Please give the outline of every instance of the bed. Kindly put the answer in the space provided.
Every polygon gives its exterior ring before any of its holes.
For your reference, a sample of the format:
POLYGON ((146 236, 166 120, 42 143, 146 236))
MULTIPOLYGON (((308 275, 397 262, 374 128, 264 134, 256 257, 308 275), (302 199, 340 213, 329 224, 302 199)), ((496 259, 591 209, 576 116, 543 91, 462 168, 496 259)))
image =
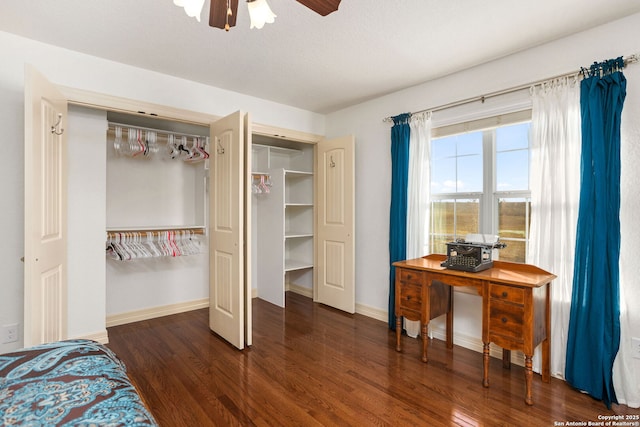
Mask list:
POLYGON ((112 351, 97 342, 88 340, 68 340, 38 346, 0 355, 0 425, 57 426, 157 426, 156 422, 138 394, 127 374, 125 366, 112 351))

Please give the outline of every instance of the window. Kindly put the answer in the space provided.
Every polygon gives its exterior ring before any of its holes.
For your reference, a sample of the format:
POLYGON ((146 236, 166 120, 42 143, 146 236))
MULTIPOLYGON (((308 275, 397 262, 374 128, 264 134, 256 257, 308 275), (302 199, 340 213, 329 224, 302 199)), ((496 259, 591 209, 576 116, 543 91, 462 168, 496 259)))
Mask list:
POLYGON ((524 263, 529 232, 530 202, 529 177, 529 144, 530 112, 520 112, 480 121, 434 129, 431 142, 431 212, 430 243, 433 253, 446 253, 446 243, 465 237, 469 234, 485 234, 496 235, 508 246, 499 252, 499 259, 524 263))

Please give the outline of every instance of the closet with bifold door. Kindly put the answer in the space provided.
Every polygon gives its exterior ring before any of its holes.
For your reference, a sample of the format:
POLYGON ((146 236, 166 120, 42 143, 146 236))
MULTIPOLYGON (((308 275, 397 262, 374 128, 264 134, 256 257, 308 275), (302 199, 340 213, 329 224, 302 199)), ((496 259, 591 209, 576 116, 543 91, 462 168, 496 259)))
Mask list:
POLYGON ((252 201, 254 264, 253 285, 258 297, 281 307, 285 307, 285 292, 290 290, 313 298, 315 235, 314 146, 310 144, 254 135, 252 141, 252 180, 251 185, 252 201))
POLYGON ((143 318, 147 312, 155 316, 164 310, 168 312, 184 310, 186 305, 205 306, 208 302, 208 277, 209 267, 207 233, 209 162, 209 127, 119 113, 108 112, 106 127, 106 260, 107 327, 143 318))
POLYGON ((70 226, 59 235, 67 248, 65 259, 53 259, 61 273, 56 285, 59 299, 43 309, 37 290, 44 280, 38 265, 50 265, 49 253, 34 257, 40 242, 25 233, 25 273, 25 298, 25 342, 38 342, 40 333, 56 325, 69 323, 72 336, 93 336, 108 341, 107 327, 200 308, 209 308, 209 328, 240 350, 251 343, 251 296, 257 296, 283 307, 287 289, 312 297, 316 301, 354 313, 354 142, 352 137, 323 140, 321 136, 251 123, 248 113, 238 111, 220 119, 206 114, 142 103, 143 108, 161 113, 131 112, 135 101, 68 88, 62 93, 34 69, 26 78, 25 115, 25 153, 48 148, 47 129, 55 129, 55 114, 39 114, 54 92, 60 117, 67 122, 65 135, 69 152, 68 163, 55 162, 56 150, 46 150, 25 169, 25 199, 31 201, 34 191, 43 191, 52 203, 25 207, 25 218, 45 218, 52 206, 59 222, 70 226), (68 185, 38 187, 38 173, 49 164, 60 165, 60 183, 65 183, 64 174, 68 174, 68 185))

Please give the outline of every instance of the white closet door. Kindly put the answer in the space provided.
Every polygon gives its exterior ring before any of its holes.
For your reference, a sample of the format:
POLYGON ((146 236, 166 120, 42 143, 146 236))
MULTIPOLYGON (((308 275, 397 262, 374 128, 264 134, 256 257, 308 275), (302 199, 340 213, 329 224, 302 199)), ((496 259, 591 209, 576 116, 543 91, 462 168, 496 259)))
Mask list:
POLYGON ((244 170, 245 179, 243 185, 244 189, 245 203, 244 209, 245 213, 244 218, 244 242, 245 248, 244 253, 245 257, 244 270, 245 274, 244 278, 245 284, 245 343, 248 347, 252 345, 252 259, 252 241, 251 237, 253 231, 251 227, 252 221, 252 194, 250 186, 251 184, 252 160, 252 124, 250 114, 246 113, 244 117, 244 139, 245 143, 244 148, 245 155, 244 170))
POLYGON ((25 69, 25 231, 24 282, 25 289, 24 302, 24 347, 67 338, 67 155, 66 134, 62 131, 67 121, 67 101, 57 88, 31 67, 25 69))
POLYGON ((239 111, 212 124, 210 134, 210 192, 209 196, 210 274, 209 284, 210 288, 209 325, 212 330, 239 349, 243 349, 245 345, 246 310, 250 310, 250 305, 245 301, 248 297, 245 285, 245 244, 244 240, 245 216, 245 155, 247 143, 244 133, 244 114, 239 111))
POLYGON ((316 267, 317 301, 341 310, 351 313, 355 312, 354 199, 355 172, 354 161, 354 137, 348 136, 318 143, 316 152, 317 190, 317 228, 316 267))

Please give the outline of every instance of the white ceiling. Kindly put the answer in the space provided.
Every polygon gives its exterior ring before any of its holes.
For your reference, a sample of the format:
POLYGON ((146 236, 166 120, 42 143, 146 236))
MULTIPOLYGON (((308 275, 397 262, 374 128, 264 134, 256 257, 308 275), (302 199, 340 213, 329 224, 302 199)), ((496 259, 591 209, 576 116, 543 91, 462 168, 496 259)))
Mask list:
POLYGON ((326 113, 554 40, 640 11, 639 0, 343 0, 338 11, 323 18, 293 0, 267 0, 277 17, 274 24, 268 24, 261 30, 249 29, 248 13, 242 0, 238 11, 238 25, 227 32, 208 26, 209 0, 205 4, 201 23, 188 16, 170 0, 2 0, 0 7, 0 30, 96 56, 321 113, 326 113))

